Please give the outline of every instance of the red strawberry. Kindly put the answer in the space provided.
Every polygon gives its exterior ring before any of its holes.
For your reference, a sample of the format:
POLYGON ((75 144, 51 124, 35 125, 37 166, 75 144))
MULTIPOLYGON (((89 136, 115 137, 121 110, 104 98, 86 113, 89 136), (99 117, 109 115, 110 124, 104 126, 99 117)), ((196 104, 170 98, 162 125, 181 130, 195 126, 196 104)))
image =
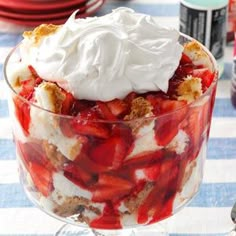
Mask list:
POLYGON ((125 97, 124 102, 130 107, 131 107, 132 101, 138 96, 137 93, 133 92, 130 93, 125 97))
POLYGON ((22 128, 25 135, 28 136, 29 132, 29 127, 31 118, 30 117, 30 108, 29 104, 28 104, 20 98, 18 97, 14 97, 15 110, 15 114, 18 120, 21 125, 22 128))
POLYGON ((190 64, 192 64, 192 61, 186 54, 182 53, 182 56, 180 62, 181 65, 190 64))
POLYGON ((133 188, 133 184, 129 181, 123 178, 114 175, 103 173, 102 172, 99 176, 97 184, 94 184, 91 190, 92 190, 92 201, 99 202, 109 201, 113 201, 122 197, 129 194, 132 188, 133 188))
POLYGON ((160 163, 161 161, 165 156, 163 151, 162 149, 160 150, 152 151, 143 153, 133 156, 130 158, 126 160, 125 159, 124 166, 126 168, 131 168, 135 170, 137 169, 149 167, 157 163, 160 163))
POLYGON ((50 194, 53 189, 53 185, 52 174, 48 169, 41 165, 31 162, 29 164, 29 172, 36 188, 37 188, 40 193, 41 193, 46 197, 50 194))
POLYGON ((28 100, 30 100, 32 98, 34 90, 35 80, 33 78, 29 78, 29 79, 21 81, 21 84, 22 88, 19 94, 21 96, 27 99, 28 100))
POLYGON ((39 78, 40 79, 39 75, 38 74, 35 69, 34 69, 32 65, 29 65, 28 68, 30 71, 32 75, 35 79, 39 78))
POLYGON ((17 149, 27 169, 29 169, 29 163, 35 163, 43 166, 49 170, 53 172, 55 168, 53 166, 47 158, 42 148, 41 144, 39 144, 31 142, 21 143, 20 141, 16 141, 16 143, 17 149))
POLYGON ((112 121, 117 120, 116 116, 114 115, 108 107, 106 103, 98 101, 97 102, 97 109, 102 117, 102 118, 106 120, 110 120, 112 121))
POLYGON ((215 76, 215 73, 212 73, 209 69, 205 68, 201 68, 203 69, 197 69, 193 70, 192 74, 194 77, 198 77, 202 79, 202 86, 204 91, 209 87, 210 87, 211 84, 215 76))
POLYGON ((71 115, 71 113, 72 107, 75 101, 75 99, 72 94, 64 91, 65 98, 62 104, 61 114, 66 115, 71 115))
POLYGON ((192 73, 194 69, 195 68, 193 64, 185 64, 183 65, 179 65, 179 66, 175 72, 174 77, 174 78, 181 79, 191 74, 192 74, 192 73))
POLYGON ((81 112, 73 119, 72 124, 73 129, 76 134, 91 136, 97 137, 100 138, 108 138, 110 135, 110 131, 108 125, 107 125, 100 121, 98 121, 100 118, 97 113, 94 109, 89 109, 81 112))
POLYGON ((113 136, 103 142, 95 147, 94 147, 90 153, 90 158, 96 163, 109 167, 114 168, 118 168, 122 163, 122 162, 126 155, 127 151, 126 145, 126 141, 121 137, 117 136, 113 136))
POLYGON ((109 206, 109 204, 106 204, 104 211, 102 216, 93 220, 90 224, 90 225, 92 228, 111 229, 118 229, 122 228, 121 224, 120 223, 120 217, 118 213, 114 210, 112 206, 109 206))
POLYGON ((90 173, 89 174, 89 169, 86 169, 79 165, 74 163, 69 163, 63 168, 64 170, 64 176, 70 180, 75 184, 82 187, 86 187, 88 186, 95 181, 95 178, 96 176, 90 173))
POLYGON ((165 159, 161 164, 160 170, 160 174, 156 182, 154 187, 147 197, 141 205, 138 210, 138 223, 142 224, 143 223, 147 222, 148 218, 151 217, 158 217, 160 213, 164 210, 167 210, 163 207, 166 206, 165 202, 166 202, 170 195, 172 195, 176 193, 178 174, 178 166, 177 161, 172 158, 168 159, 165 159))
POLYGON ((93 109, 93 107, 97 104, 94 101, 82 100, 75 99, 71 110, 71 115, 75 116, 79 114, 81 112, 86 110, 93 109))
POLYGON ((199 151, 201 143, 203 139, 203 134, 208 135, 208 131, 209 127, 211 114, 210 109, 210 103, 211 102, 207 101, 202 105, 192 107, 189 111, 187 127, 186 126, 186 131, 189 135, 192 149, 192 152, 195 158, 197 154, 199 151))
POLYGON ((132 132, 130 128, 121 124, 119 125, 114 125, 113 129, 112 130, 112 136, 109 138, 103 141, 96 146, 95 147, 91 147, 90 158, 92 160, 96 163, 106 166, 112 169, 116 169, 120 167, 121 166, 124 159, 130 150, 133 143, 133 137, 131 132, 132 132))
POLYGON ((146 177, 149 181, 157 181, 157 179, 160 173, 160 165, 159 163, 145 168, 144 167, 143 171, 146 177))
POLYGON ((82 149, 80 154, 73 162, 77 165, 84 169, 89 173, 94 176, 98 175, 98 174, 103 172, 107 170, 107 167, 104 166, 94 162, 87 156, 87 152, 93 147, 89 145, 84 145, 82 149), (86 146, 88 147, 85 147, 86 146))
POLYGON ((128 110, 128 105, 123 101, 119 99, 115 99, 113 100, 106 103, 106 104, 110 110, 113 115, 117 117, 125 114, 128 110))
POLYGON ((188 103, 185 101, 167 100, 163 100, 159 105, 159 111, 160 115, 164 114, 168 114, 166 116, 162 116, 156 119, 155 124, 155 137, 158 145, 163 146, 167 145, 177 134, 179 130, 179 126, 181 122, 185 119, 187 111, 187 107, 185 105, 188 103))
POLYGON ((73 118, 69 118, 61 117, 59 122, 61 131, 62 131, 63 135, 65 135, 65 136, 70 138, 75 136, 75 132, 70 119, 71 119, 73 118))

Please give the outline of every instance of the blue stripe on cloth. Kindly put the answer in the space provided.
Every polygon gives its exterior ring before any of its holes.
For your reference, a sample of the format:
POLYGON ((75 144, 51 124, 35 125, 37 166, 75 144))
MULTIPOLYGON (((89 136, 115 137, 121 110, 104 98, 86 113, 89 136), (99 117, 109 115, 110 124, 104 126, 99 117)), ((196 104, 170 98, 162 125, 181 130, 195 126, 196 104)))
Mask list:
POLYGON ((208 142, 208 148, 207 159, 236 159, 236 147, 235 149, 236 142, 236 138, 210 138, 208 142))
POLYGON ((0 208, 6 208, 25 207, 32 207, 33 205, 24 192, 23 187, 19 184, 0 184, 0 208))
MULTIPOLYGON (((236 147, 235 149, 236 142, 236 138, 210 138, 208 144, 208 151, 207 158, 210 159, 223 159, 221 160, 228 159, 236 159, 236 147)), ((0 139, 0 160, 14 160, 15 158, 15 146, 12 140, 4 139, 0 139)))
POLYGON ((0 160, 12 160, 16 159, 15 150, 15 145, 12 140, 2 139, 0 139, 0 160))
POLYGON ((228 98, 216 98, 213 114, 214 117, 236 117, 236 110, 233 106, 230 99, 228 98))
POLYGON ((6 117, 10 116, 9 115, 8 105, 7 100, 0 100, 0 116, 1 118, 6 117))
MULTIPOLYGON (((123 7, 126 7, 131 8, 136 11, 142 13, 154 16, 165 16, 165 18, 168 11, 168 17, 177 17, 179 14, 179 4, 141 4, 129 2, 127 1, 128 2, 123 1, 122 4, 123 7)), ((109 13, 114 9, 121 6, 121 3, 119 2, 115 3, 111 3, 107 2, 106 4, 106 8, 102 8, 98 11, 96 15, 99 16, 109 13)))
POLYGON ((234 205, 236 198, 236 183, 215 183, 213 184, 202 184, 198 193, 188 206, 193 207, 230 207, 234 205))
MULTIPOLYGON (((191 207, 232 207, 235 201, 236 197, 236 183, 216 183, 212 184, 202 184, 199 192, 197 195, 189 205, 191 207)), ((0 184, 0 208, 5 208, 28 207, 32 207, 33 205, 27 198, 25 194, 21 185, 17 183, 12 184, 0 184)))
POLYGON ((16 34, 4 33, 0 33, 0 43, 1 47, 12 47, 18 44, 22 39, 22 38, 21 34, 16 34))

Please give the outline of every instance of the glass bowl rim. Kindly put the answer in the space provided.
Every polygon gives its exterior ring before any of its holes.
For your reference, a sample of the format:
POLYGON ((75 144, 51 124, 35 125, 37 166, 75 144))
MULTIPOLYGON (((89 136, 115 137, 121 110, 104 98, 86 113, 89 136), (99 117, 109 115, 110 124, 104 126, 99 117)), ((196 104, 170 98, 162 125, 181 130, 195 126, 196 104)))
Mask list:
MULTIPOLYGON (((158 118, 166 117, 174 113, 198 103, 201 99, 211 93, 219 78, 219 72, 218 65, 215 58, 214 57, 210 51, 201 43, 195 39, 187 35, 180 32, 179 35, 179 41, 181 36, 189 41, 193 41, 197 42, 200 46, 207 54, 208 55, 211 62, 214 70, 213 72, 215 73, 214 78, 211 84, 204 93, 195 100, 182 106, 177 109, 168 112, 163 114, 157 115, 153 115, 146 117, 135 118, 130 120, 109 120, 101 119, 89 120, 91 122, 112 123, 129 123, 138 121, 143 120, 152 120, 158 118)), ((7 84, 9 89, 18 97, 25 103, 38 109, 46 112, 56 117, 62 118, 65 119, 72 119, 76 118, 76 116, 60 114, 54 112, 44 108, 28 100, 22 96, 17 93, 17 92, 12 86, 8 78, 7 73, 7 67, 11 57, 14 53, 20 46, 22 44, 22 40, 21 42, 11 49, 6 58, 3 65, 3 72, 5 81, 7 84)), ((80 117, 80 120, 87 120, 89 119, 81 119, 80 117)))

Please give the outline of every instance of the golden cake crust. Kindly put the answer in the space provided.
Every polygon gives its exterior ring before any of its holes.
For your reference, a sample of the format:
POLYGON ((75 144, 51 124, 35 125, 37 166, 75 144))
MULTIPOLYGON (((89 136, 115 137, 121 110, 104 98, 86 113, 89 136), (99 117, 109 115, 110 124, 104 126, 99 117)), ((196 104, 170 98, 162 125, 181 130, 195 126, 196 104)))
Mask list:
POLYGON ((61 26, 52 24, 41 24, 32 31, 26 31, 23 33, 23 37, 26 38, 32 39, 34 43, 34 44, 38 44, 43 37, 47 36, 56 32, 61 26))

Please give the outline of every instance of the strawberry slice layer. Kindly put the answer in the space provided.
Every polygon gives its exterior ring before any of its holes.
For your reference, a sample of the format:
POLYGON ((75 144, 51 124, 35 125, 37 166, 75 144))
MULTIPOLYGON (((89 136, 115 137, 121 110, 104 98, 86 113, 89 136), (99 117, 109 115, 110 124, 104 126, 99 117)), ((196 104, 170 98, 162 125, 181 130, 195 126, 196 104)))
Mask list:
POLYGON ((166 100, 162 100, 162 102, 157 106, 159 106, 158 110, 160 115, 164 115, 156 119, 155 124, 155 137, 158 145, 163 146, 167 145, 177 134, 179 130, 179 126, 184 119, 185 119, 187 111, 186 105, 186 101, 166 100))
POLYGON ((18 97, 15 97, 13 101, 14 101, 15 109, 15 114, 20 124, 25 136, 28 136, 29 134, 29 128, 31 119, 30 116, 30 108, 29 104, 28 104, 18 97))
POLYGON ((90 224, 90 225, 92 228, 103 229, 118 229, 122 228, 121 224, 120 223, 120 216, 116 210, 114 210, 113 206, 109 204, 106 204, 104 211, 102 216, 93 220, 90 224))
POLYGON ((110 169, 115 169, 119 168, 122 164, 128 152, 132 145, 133 141, 133 139, 130 128, 123 125, 115 125, 112 130, 112 135, 110 138, 106 139, 97 145, 98 146, 93 147, 90 153, 90 159, 96 163, 112 168, 110 169))
POLYGON ((92 188, 92 200, 96 202, 113 201, 114 201, 121 198, 130 193, 132 188, 133 188, 133 183, 126 179, 110 174, 103 173, 99 175, 98 181, 92 188))
POLYGON ((72 120, 71 125, 74 132, 76 134, 84 135, 89 136, 94 136, 94 137, 106 139, 107 138, 111 135, 110 134, 109 126, 103 122, 99 121, 101 122, 97 121, 100 120, 100 117, 96 110, 92 109, 88 109, 83 111, 82 111, 72 120))
MULTIPOLYGON (((177 159, 176 161, 171 158, 172 159, 166 159, 161 163, 159 176, 156 182, 154 187, 147 197, 141 205, 138 210, 138 223, 142 224, 147 222, 150 217, 155 217, 155 219, 159 218, 159 220, 160 220, 162 212, 167 210, 164 206, 166 206, 166 204, 171 196, 175 195, 177 186, 178 174, 179 169, 177 159)), ((165 212, 166 215, 170 215, 172 213, 170 212, 165 212)))
POLYGON ((52 192, 53 188, 52 171, 51 173, 48 169, 41 165, 31 162, 29 164, 29 172, 32 179, 37 190, 46 197, 52 192))
POLYGON ((192 74, 194 77, 198 77, 201 78, 203 90, 205 91, 208 87, 209 88, 215 76, 215 73, 212 73, 209 69, 205 68, 202 68, 198 69, 194 69, 192 73, 192 74))
POLYGON ((92 184, 96 179, 96 175, 89 173, 89 169, 85 169, 80 166, 73 163, 68 163, 64 168, 64 176, 70 180, 75 184, 81 187, 85 188, 92 184))

